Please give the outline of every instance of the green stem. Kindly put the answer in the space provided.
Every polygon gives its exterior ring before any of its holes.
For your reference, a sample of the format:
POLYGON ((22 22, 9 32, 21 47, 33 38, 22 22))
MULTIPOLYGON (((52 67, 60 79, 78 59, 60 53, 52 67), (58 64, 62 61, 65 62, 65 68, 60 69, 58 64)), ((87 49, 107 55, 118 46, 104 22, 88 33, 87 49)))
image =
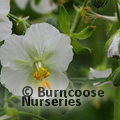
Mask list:
MULTIPOLYGON (((120 109, 120 87, 115 87, 115 91, 114 104, 114 120, 119 120, 119 119, 120 115, 119 117, 120 109)), ((120 27, 120 16, 118 4, 118 0, 115 0, 115 4, 117 15, 118 20, 119 24, 119 29, 120 27)), ((117 68, 119 65, 118 61, 114 61, 113 64, 112 68, 114 69, 112 69, 114 72, 115 68, 117 68)))
POLYGON ((120 109, 119 111, 120 105, 120 87, 115 87, 115 91, 114 102, 114 120, 119 120, 119 113, 120 109))
POLYGON ((114 72, 119 66, 119 62, 117 58, 112 58, 112 72, 114 72))
POLYGON ((5 88, 5 92, 4 101, 5 101, 4 108, 7 109, 8 107, 8 102, 6 102, 7 98, 7 90, 5 88))
POLYGON ((87 4, 87 2, 89 1, 85 0, 84 4, 82 8, 82 9, 78 10, 75 16, 75 18, 71 28, 71 34, 74 33, 78 26, 81 21, 81 12, 83 9, 87 4))
POLYGON ((120 14, 118 4, 118 0, 115 0, 115 4, 117 15, 118 20, 119 24, 119 28, 120 26, 120 14))
POLYGON ((34 115, 30 113, 24 112, 18 112, 19 115, 28 116, 36 118, 40 120, 48 120, 40 116, 34 115))
MULTIPOLYGON (((119 116, 120 108, 119 110, 120 106, 120 87, 115 87, 114 100, 114 120, 119 120, 119 116)), ((113 73, 116 69, 117 68, 119 67, 119 63, 117 58, 113 58, 112 67, 112 71, 113 73)))
POLYGON ((78 24, 78 22, 80 19, 80 13, 81 12, 77 11, 73 24, 71 28, 71 33, 74 33, 76 28, 78 24))
POLYGON ((7 15, 7 17, 15 19, 17 21, 19 21, 19 18, 10 13, 7 15))

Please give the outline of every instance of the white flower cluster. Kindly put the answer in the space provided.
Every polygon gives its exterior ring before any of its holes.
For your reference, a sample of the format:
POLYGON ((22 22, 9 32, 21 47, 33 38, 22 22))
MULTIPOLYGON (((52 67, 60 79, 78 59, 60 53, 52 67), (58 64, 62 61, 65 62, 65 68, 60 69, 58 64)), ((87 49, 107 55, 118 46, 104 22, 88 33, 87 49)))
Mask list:
POLYGON ((57 9, 57 5, 55 3, 54 4, 52 0, 38 0, 38 4, 35 3, 36 0, 30 0, 32 1, 28 0, 15 0, 15 1, 17 4, 21 9, 25 9, 29 1, 30 1, 31 6, 34 11, 39 13, 44 14, 51 12, 53 10, 57 9))

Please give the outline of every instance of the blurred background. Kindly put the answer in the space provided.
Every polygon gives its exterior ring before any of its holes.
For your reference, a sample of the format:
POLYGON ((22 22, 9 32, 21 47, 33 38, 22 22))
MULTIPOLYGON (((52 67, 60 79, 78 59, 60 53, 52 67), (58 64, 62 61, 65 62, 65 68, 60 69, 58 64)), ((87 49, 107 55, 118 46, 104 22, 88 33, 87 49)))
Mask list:
MULTIPOLYGON (((94 87, 90 85, 82 85, 84 84, 76 85, 74 84, 75 88, 77 85, 77 89, 100 89, 104 90, 105 94, 105 95, 102 99, 96 98, 87 98, 85 101, 82 97, 83 101, 84 101, 80 107, 61 109, 49 110, 45 110, 41 111, 41 115, 47 119, 50 120, 112 120, 113 118, 113 90, 114 92, 113 86, 109 85, 108 84, 100 87, 94 87)), ((69 78, 76 77, 87 77, 89 70, 90 66, 91 67, 98 70, 104 70, 111 67, 110 63, 112 62, 107 58, 106 52, 105 54, 104 51, 104 46, 106 42, 109 38, 112 33, 109 33, 109 30, 112 24, 100 19, 96 19, 93 24, 96 28, 92 36, 85 40, 79 42, 83 45, 89 47, 92 51, 91 53, 81 54, 74 54, 74 58, 70 65, 69 66, 67 73, 69 78)), ((31 24, 43 22, 46 22, 53 25, 54 26, 62 32, 59 22, 59 6, 63 3, 70 17, 71 22, 71 26, 73 22, 75 17, 76 12, 73 6, 74 4, 78 7, 82 6, 84 2, 84 0, 54 0, 54 2, 58 7, 58 9, 54 10, 51 12, 47 14, 41 14, 36 12, 31 8, 30 3, 29 1, 24 9, 20 9, 19 5, 13 0, 11 0, 11 13, 18 17, 25 17, 29 16, 29 18, 27 21, 31 24)), ((90 2, 90 6, 93 11, 98 13, 102 15, 105 15, 114 16, 115 14, 114 0, 99 0, 105 2, 106 2, 106 4, 99 6, 97 6, 93 4, 93 0, 91 0, 90 2)), ((13 34, 17 34, 21 36, 23 29, 22 25, 18 24, 14 21, 13 28, 13 34)), ((75 32, 79 32, 80 31, 84 28, 89 25, 91 25, 92 21, 89 21, 86 25, 84 20, 79 23, 79 24, 75 32)), ((20 120, 30 120, 33 118, 23 117, 21 115, 20 120)), ((4 104, 4 101, 0 100, 0 104, 4 104)), ((0 93, 3 89, 3 86, 1 85, 1 89, 0 93)), ((4 41, 0 43, 2 45, 4 41)), ((0 96, 0 98, 2 98, 2 96, 0 96)))

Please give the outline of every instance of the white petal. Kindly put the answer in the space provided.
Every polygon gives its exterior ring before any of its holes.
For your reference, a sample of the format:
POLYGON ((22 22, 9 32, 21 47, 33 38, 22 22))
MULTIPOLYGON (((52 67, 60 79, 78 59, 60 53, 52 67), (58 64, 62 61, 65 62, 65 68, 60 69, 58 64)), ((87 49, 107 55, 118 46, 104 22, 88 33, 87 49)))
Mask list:
MULTIPOLYGON (((30 78, 30 75, 32 71, 30 69, 18 70, 13 70, 8 67, 3 67, 1 73, 1 82, 9 91, 15 95, 19 96, 23 96, 22 91, 24 87, 29 86, 33 88, 34 89, 38 89, 38 84, 39 83, 36 83, 40 81, 34 81, 33 79, 33 82, 30 78)), ((38 95, 35 91, 33 96, 35 97, 36 96, 38 96, 38 95)))
POLYGON ((51 72, 50 76, 47 78, 46 78, 49 82, 51 85, 51 89, 54 90, 66 90, 67 86, 68 88, 69 81, 67 77, 68 76, 63 73, 59 71, 53 71, 55 72, 51 72))
POLYGON ((0 0, 0 14, 7 15, 9 13, 10 9, 10 0, 0 0))
POLYGON ((31 27, 27 29, 26 33, 25 38, 24 44, 28 44, 30 48, 34 43, 35 46, 33 47, 36 47, 39 51, 38 47, 40 47, 40 50, 44 51, 45 47, 49 45, 53 44, 57 37, 58 38, 60 37, 60 33, 56 28, 49 24, 45 23, 37 23, 39 24, 35 24, 31 25, 31 27))
POLYGON ((73 57, 72 47, 70 43, 70 38, 68 36, 61 34, 60 33, 56 28, 51 25, 50 25, 46 23, 42 23, 40 24, 32 25, 27 31, 25 37, 24 43, 25 47, 27 47, 28 52, 34 56, 32 57, 35 58, 34 54, 35 56, 34 48, 36 48, 39 55, 37 59, 41 59, 41 55, 42 57, 42 62, 43 62, 45 66, 50 67, 52 70, 52 67, 60 69, 63 71, 67 70, 67 68, 73 57))
POLYGON ((26 9, 25 8, 29 0, 15 0, 16 4, 22 9, 26 9))
POLYGON ((29 57, 25 50, 24 50, 22 42, 23 42, 23 36, 12 35, 5 41, 4 45, 1 46, 0 53, 1 62, 4 67, 8 66, 14 68, 15 68, 15 65, 13 60, 18 60, 18 59, 23 61, 27 61, 29 58, 29 57))
MULTIPOLYGON (((108 69, 103 71, 94 70, 93 68, 90 68, 89 77, 90 79, 97 78, 106 78, 112 73, 112 69, 108 69)), ((108 83, 112 83, 110 81, 109 82, 105 82, 101 84, 100 83, 100 82, 93 83, 94 86, 98 85, 96 86, 101 86, 108 83), (101 85, 99 85, 99 84, 100 84, 101 85)))
POLYGON ((53 3, 51 6, 50 4, 50 0, 41 0, 39 4, 37 5, 35 4, 35 0, 31 0, 31 5, 33 9, 34 10, 39 13, 44 14, 51 12, 51 11, 56 9, 58 7, 53 3))
POLYGON ((57 39, 57 37, 55 42, 49 50, 50 54, 51 52, 52 54, 50 57, 46 58, 46 61, 44 63, 45 66, 49 66, 51 69, 55 69, 55 68, 59 69, 63 71, 66 71, 68 67, 68 66, 72 60, 73 58, 73 53, 72 49, 71 42, 70 38, 66 35, 65 34, 61 34, 60 38, 57 39))
POLYGON ((89 77, 91 79, 95 78, 93 77, 98 78, 106 78, 111 74, 112 70, 110 69, 109 69, 102 71, 95 70, 92 68, 90 68, 89 77))
POLYGON ((4 15, 0 14, 0 41, 5 40, 7 37, 8 39, 8 35, 9 37, 12 32, 11 28, 12 30, 12 22, 10 22, 8 18, 4 15))
POLYGON ((35 24, 31 25, 31 26, 26 32, 25 38, 23 42, 24 42, 24 47, 25 47, 27 52, 31 54, 31 56, 35 59, 37 56, 39 60, 39 57, 41 56, 36 55, 36 51, 37 49, 37 53, 40 55, 44 54, 46 52, 46 48, 47 50, 49 46, 50 47, 53 48, 51 47, 53 43, 54 45, 57 37, 58 39, 60 36, 60 34, 58 30, 54 27, 53 26, 46 23, 41 23, 39 24, 35 24))
MULTIPOLYGON (((34 79, 32 79, 31 74, 32 70, 28 69, 20 70, 13 70, 7 67, 3 67, 1 73, 1 83, 13 94, 19 96, 23 96, 22 91, 24 87, 28 86, 32 87, 33 91, 33 93, 32 97, 34 98, 38 98, 38 85, 39 81, 34 79)), ((51 84, 51 88, 53 91, 54 93, 54 90, 66 90, 67 86, 68 88, 69 81, 66 75, 63 73, 56 71, 55 70, 55 74, 51 73, 51 76, 47 79, 50 83, 51 84)), ((46 97, 47 96, 43 97, 46 98, 46 97)))
POLYGON ((119 56, 120 58, 119 49, 119 44, 120 38, 120 34, 117 34, 114 38, 108 50, 108 57, 119 56))

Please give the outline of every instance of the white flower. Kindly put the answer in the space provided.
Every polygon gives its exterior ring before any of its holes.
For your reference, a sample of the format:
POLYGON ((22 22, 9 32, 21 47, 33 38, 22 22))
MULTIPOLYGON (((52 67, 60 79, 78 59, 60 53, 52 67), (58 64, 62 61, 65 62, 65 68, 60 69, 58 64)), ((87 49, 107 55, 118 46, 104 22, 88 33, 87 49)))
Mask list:
MULTIPOLYGON (((53 2, 51 1, 53 0, 40 0, 40 1, 36 6, 35 0, 31 0, 30 3, 33 10, 39 13, 44 14, 48 13, 56 9, 57 9, 57 5, 53 2)), ((22 9, 25 9, 29 0, 15 0, 16 4, 22 9)))
POLYGON ((120 57, 119 51, 119 47, 120 37, 120 33, 118 33, 114 38, 111 44, 108 49, 108 54, 107 52, 108 57, 114 57, 115 56, 120 57))
POLYGON ((10 35, 12 31, 11 32, 12 24, 7 17, 8 12, 9 14, 10 6, 10 0, 0 0, 0 41, 4 40, 5 39, 10 35))
MULTIPOLYGON (((108 69, 103 71, 93 70, 95 69, 91 68, 90 69, 88 77, 89 75, 89 79, 100 78, 106 78, 112 73, 112 69, 108 69)), ((97 85, 101 83, 99 82, 95 83, 92 85, 97 85)), ((109 82, 103 82, 105 83, 101 84, 102 85, 106 84, 107 83, 109 82)))
POLYGON ((53 3, 50 3, 51 0, 41 0, 41 2, 37 5, 35 4, 35 0, 31 0, 31 5, 33 9, 34 10, 39 13, 44 14, 48 13, 58 8, 57 7, 55 4, 56 3, 51 2, 53 3))
POLYGON ((16 4, 22 9, 26 9, 25 8, 29 0, 15 0, 16 4))
POLYGON ((36 24, 31 26, 27 31, 25 36, 19 36, 13 35, 8 38, 5 43, 1 48, 0 50, 0 54, 1 62, 3 67, 1 73, 1 83, 6 86, 9 90, 11 92, 16 95, 22 95, 22 89, 26 86, 30 86, 33 88, 34 92, 33 97, 37 99, 38 93, 38 85, 41 86, 41 85, 49 89, 56 90, 63 90, 67 88, 69 81, 67 77, 63 72, 67 70, 69 63, 72 61, 73 55, 72 47, 70 43, 71 42, 69 37, 64 34, 62 34, 54 27, 46 23, 39 23, 41 24, 36 24))
POLYGON ((7 14, 9 13, 10 9, 10 0, 0 0, 0 14, 8 15, 7 14))

